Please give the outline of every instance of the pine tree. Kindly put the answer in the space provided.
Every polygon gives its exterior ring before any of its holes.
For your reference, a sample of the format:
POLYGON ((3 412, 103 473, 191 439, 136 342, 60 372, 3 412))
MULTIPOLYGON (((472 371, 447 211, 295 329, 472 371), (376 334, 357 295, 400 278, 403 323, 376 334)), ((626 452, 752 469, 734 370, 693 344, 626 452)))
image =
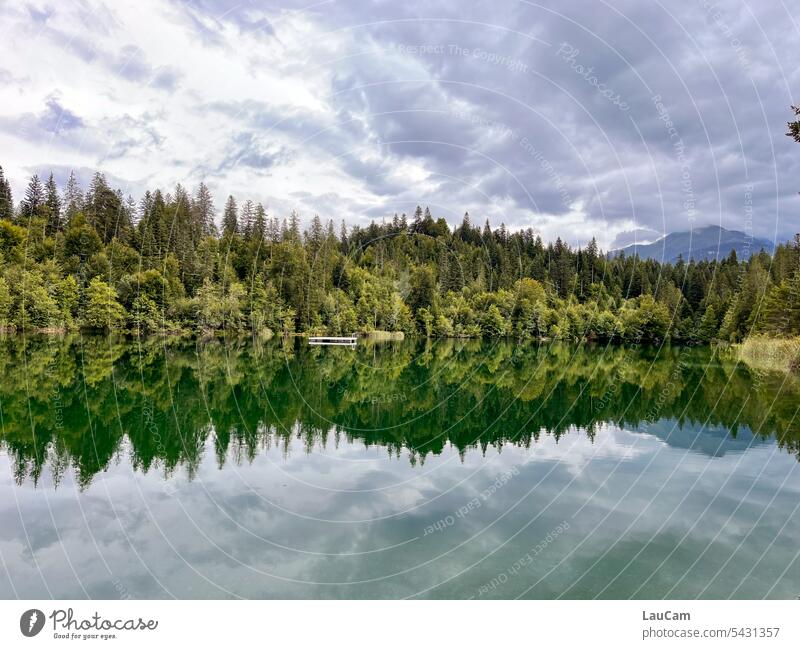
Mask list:
POLYGON ((592 238, 586 250, 586 261, 588 268, 588 275, 589 281, 592 285, 596 281, 595 276, 595 271, 598 259, 599 248, 595 237, 592 238))
POLYGON ((195 194, 193 205, 196 232, 201 236, 212 236, 216 235, 215 212, 212 195, 204 182, 201 182, 195 194))
POLYGON ((316 213, 312 219, 310 228, 306 235, 306 244, 308 247, 312 257, 320 250, 323 242, 323 227, 319 216, 316 213))
POLYGON ((493 241, 493 237, 492 232, 488 218, 487 218, 485 222, 482 234, 483 243, 486 245, 491 241, 493 241))
POLYGON ((70 222, 78 212, 83 210, 83 195, 76 178, 74 172, 71 171, 64 192, 63 202, 64 212, 64 217, 66 222, 70 222))
POLYGON ((262 204, 258 203, 255 209, 255 215, 253 221, 252 238, 259 243, 263 242, 266 236, 267 230, 267 218, 265 210, 262 204))
POLYGON ((270 243, 275 244, 279 242, 281 234, 280 229, 280 223, 278 217, 273 217, 269 219, 268 234, 268 238, 270 243))
POLYGON ((456 228, 454 232, 454 236, 466 242, 471 242, 472 228, 469 213, 465 212, 460 226, 456 228))
POLYGON ((295 210, 292 210, 289 221, 288 232, 288 236, 291 241, 296 243, 300 243, 300 223, 299 216, 295 210))
POLYGON ((111 189, 102 173, 98 172, 93 176, 90 188, 84 203, 84 210, 88 221, 95 229, 107 245, 114 237, 125 238, 130 234, 130 224, 125 221, 125 214, 123 208, 123 198, 120 192, 111 189))
POLYGON ((61 202, 56 184, 52 173, 50 173, 45 190, 46 194, 45 199, 45 204, 47 208, 48 223, 47 224, 47 234, 52 235, 62 230, 63 226, 61 211, 61 202))
POLYGON ((44 189, 36 173, 31 178, 26 190, 25 197, 20 205, 21 215, 27 219, 31 218, 37 215, 44 202, 44 189))
POLYGON ((333 220, 329 219, 326 226, 326 246, 331 250, 335 249, 338 242, 335 232, 335 228, 333 220))
POLYGON ((188 261, 193 258, 196 236, 193 225, 192 216, 192 200, 184 187, 178 183, 171 203, 168 207, 171 214, 170 220, 168 249, 176 254, 184 268, 192 263, 188 261))
POLYGON ((138 216, 137 212, 136 203, 133 196, 129 195, 125 203, 125 208, 127 212, 128 218, 134 228, 138 223, 138 216))
POLYGON ((422 232, 426 234, 432 234, 432 229, 434 221, 429 207, 426 206, 423 219, 423 223, 422 232))
POLYGON ((249 199, 244 202, 240 211, 239 220, 239 226, 245 238, 249 239, 252 235, 254 216, 254 206, 252 200, 249 199))
POLYGON ((153 198, 151 193, 148 189, 140 200, 138 209, 139 215, 139 225, 140 225, 147 220, 152 209, 153 202, 153 198))
POLYGON ((223 217, 223 237, 229 238, 235 235, 239 230, 237 205, 234 198, 231 194, 227 200, 224 210, 223 217))
POLYGON ((12 195, 9 181, 5 178, 2 166, 0 166, 0 219, 12 220, 14 212, 12 195))
POLYGON ((167 204, 160 190, 156 190, 152 195, 148 192, 143 200, 141 205, 142 215, 137 227, 142 255, 150 259, 161 260, 167 252, 169 240, 169 231, 170 227, 167 204))
POLYGON ((418 233, 422 231, 422 224, 423 212, 421 206, 418 205, 415 211, 413 221, 411 227, 411 232, 418 233))

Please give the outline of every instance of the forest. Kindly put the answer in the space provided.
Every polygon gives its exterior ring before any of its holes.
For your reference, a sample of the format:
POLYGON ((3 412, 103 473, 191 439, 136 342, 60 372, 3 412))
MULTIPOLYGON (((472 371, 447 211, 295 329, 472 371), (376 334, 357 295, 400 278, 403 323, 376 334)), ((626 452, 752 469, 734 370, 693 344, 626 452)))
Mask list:
POLYGON ((714 455, 774 439, 780 448, 800 459, 800 428, 796 416, 800 384, 777 373, 760 376, 723 348, 703 346, 599 346, 587 344, 518 345, 509 340, 418 339, 384 343, 367 342, 359 351, 293 345, 289 339, 188 341, 179 337, 146 338, 138 341, 67 334, 62 342, 46 336, 0 339, 0 397, 5 425, 0 433, 0 448, 7 452, 16 482, 38 481, 48 467, 55 483, 73 467, 79 484, 88 487, 94 476, 128 455, 135 470, 159 469, 169 476, 183 466, 191 478, 207 453, 215 453, 218 465, 249 462, 270 445, 289 453, 294 439, 307 453, 346 441, 362 443, 418 463, 453 446, 462 454, 512 445, 529 448, 544 436, 588 435, 592 439, 609 423, 665 439, 668 444, 714 455))
POLYGON ((136 334, 164 332, 206 335, 224 331, 282 335, 391 331, 427 337, 549 339, 615 341, 739 341, 754 333, 775 338, 800 335, 800 236, 775 248, 774 256, 755 249, 750 259, 738 259, 735 253, 720 261, 684 261, 668 264, 621 255, 608 257, 593 240, 584 248, 573 248, 560 239, 546 243, 531 228, 518 230, 474 224, 468 213, 455 229, 423 208, 362 227, 313 218, 303 231, 297 212, 283 218, 268 214, 261 204, 228 196, 218 224, 212 195, 204 182, 191 191, 179 184, 171 192, 149 191, 138 202, 110 186, 102 173, 96 173, 87 188, 82 188, 73 173, 60 189, 51 174, 44 181, 34 174, 16 205, 9 182, 0 167, 0 328, 4 331, 124 330, 136 334))

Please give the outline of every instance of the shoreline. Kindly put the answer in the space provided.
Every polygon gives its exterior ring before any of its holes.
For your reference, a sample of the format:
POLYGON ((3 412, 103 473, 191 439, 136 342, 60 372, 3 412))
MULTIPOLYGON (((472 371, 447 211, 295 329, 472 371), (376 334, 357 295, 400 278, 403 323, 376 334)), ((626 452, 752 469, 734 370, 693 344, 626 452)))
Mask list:
MULTIPOLYGON (((721 341, 698 341, 678 339, 669 339, 665 341, 647 341, 648 346, 665 345, 679 347, 721 347, 730 349, 737 359, 755 370, 787 373, 800 375, 800 337, 782 338, 754 335, 739 343, 728 343, 721 341)), ((182 339, 187 341, 206 342, 231 338, 269 340, 273 339, 286 341, 326 335, 340 335, 315 332, 294 332, 283 334, 276 334, 270 330, 255 331, 227 330, 196 331, 186 330, 173 330, 151 331, 141 334, 128 330, 112 332, 88 329, 54 327, 22 330, 14 328, 0 327, 0 337, 50 337, 63 338, 73 335, 82 335, 131 339, 182 339)), ((533 337, 519 338, 512 336, 427 336, 420 334, 407 334, 401 331, 372 330, 354 332, 362 341, 371 343, 431 340, 436 341, 479 341, 500 340, 539 345, 552 342, 580 345, 585 344, 604 344, 616 347, 639 346, 643 344, 622 339, 604 340, 585 338, 580 340, 562 339, 554 337, 533 337)))

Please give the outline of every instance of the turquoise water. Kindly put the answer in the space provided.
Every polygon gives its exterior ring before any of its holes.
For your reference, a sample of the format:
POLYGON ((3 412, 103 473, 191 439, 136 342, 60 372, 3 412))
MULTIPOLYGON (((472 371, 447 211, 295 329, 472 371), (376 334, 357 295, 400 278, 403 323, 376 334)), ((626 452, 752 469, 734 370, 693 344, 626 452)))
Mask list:
POLYGON ((0 593, 1 597, 138 598, 516 598, 793 598, 800 594, 800 474, 798 470, 798 388, 794 379, 753 371, 710 349, 571 346, 449 341, 363 344, 356 349, 309 348, 301 342, 230 340, 199 344, 155 339, 142 342, 100 338, 32 339, 2 338, 0 405, 0 593))

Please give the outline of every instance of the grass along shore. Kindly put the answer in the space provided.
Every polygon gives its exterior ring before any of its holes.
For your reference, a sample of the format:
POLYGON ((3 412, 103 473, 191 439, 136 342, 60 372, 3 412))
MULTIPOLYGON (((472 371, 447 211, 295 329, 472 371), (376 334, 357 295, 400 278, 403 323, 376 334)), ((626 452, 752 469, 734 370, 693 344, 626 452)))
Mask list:
POLYGON ((796 373, 800 372, 800 337, 788 338, 772 338, 764 336, 750 336, 741 343, 735 346, 739 359, 756 369, 767 371, 792 372, 796 373))

